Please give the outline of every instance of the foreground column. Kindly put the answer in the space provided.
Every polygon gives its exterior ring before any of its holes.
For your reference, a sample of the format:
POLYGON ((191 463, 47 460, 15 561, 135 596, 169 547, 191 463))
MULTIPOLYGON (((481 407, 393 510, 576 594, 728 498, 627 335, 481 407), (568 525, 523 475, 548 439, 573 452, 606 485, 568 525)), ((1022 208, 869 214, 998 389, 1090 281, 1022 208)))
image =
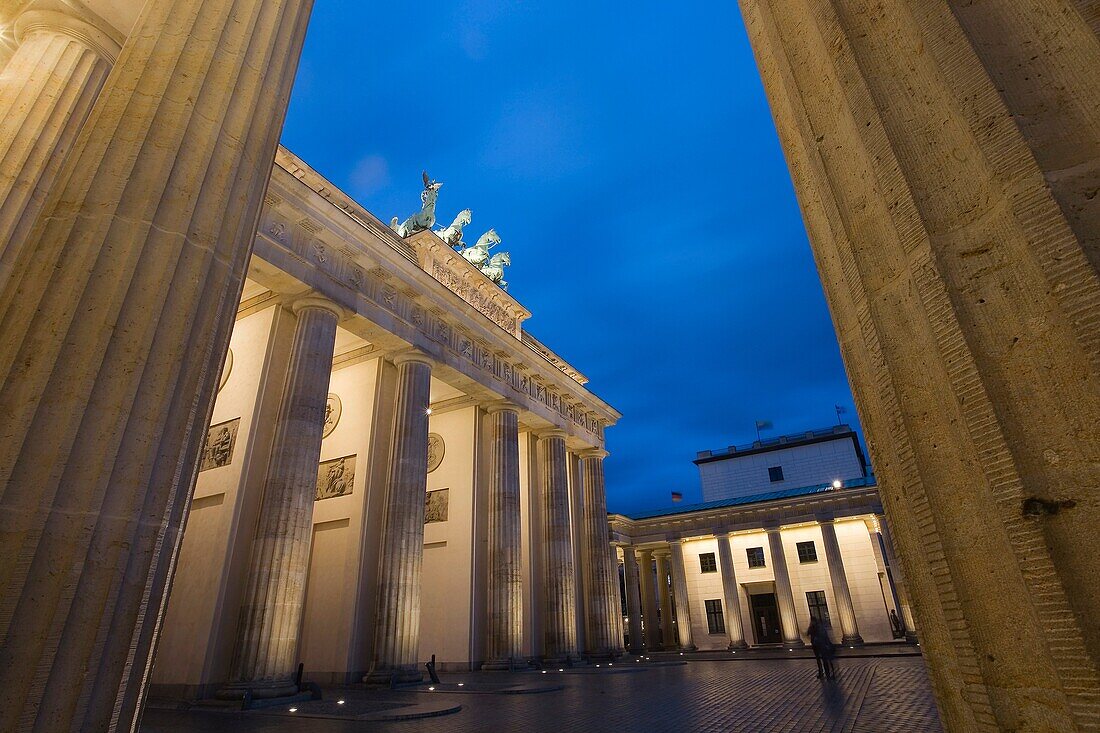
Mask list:
POLYGON ((325 412, 339 311, 336 306, 320 298, 307 298, 294 303, 297 319, 282 404, 277 420, 269 465, 252 550, 237 635, 237 645, 230 684, 219 693, 219 697, 243 697, 249 689, 256 698, 275 697, 296 693, 295 677, 298 660, 299 639, 312 537, 312 520, 325 412))
POLYGON ((733 650, 747 648, 744 636, 738 590, 732 556, 729 533, 719 533, 717 539, 719 554, 719 563, 722 575, 724 601, 726 608, 726 626, 729 639, 728 649, 733 650))
POLYGON ((643 650, 644 646, 642 633, 641 602, 639 595, 639 571, 637 559, 634 548, 629 546, 623 546, 625 587, 627 603, 630 642, 628 647, 631 652, 637 653, 643 650))
POLYGON ((58 179, 58 188, 18 256, 18 280, 0 283, 0 614, 0 730, 130 730, 134 726, 197 468, 197 461, 232 325, 311 4, 308 0, 149 0, 58 179))
POLYGON ((427 483, 428 417, 430 394, 431 365, 427 358, 417 354, 407 354, 393 359, 398 368, 394 429, 382 531, 379 583, 379 597, 374 662, 365 682, 414 681, 422 677, 418 664, 425 497, 427 483))
POLYGON ((14 24, 18 48, 0 75, 0 286, 9 279, 49 191, 53 188, 61 166, 71 149, 120 50, 122 41, 117 32, 105 23, 94 25, 94 15, 81 16, 76 9, 58 2, 43 10, 32 2, 32 9, 24 11, 14 24))
POLYGON ((675 540, 670 542, 670 547, 672 562, 672 579, 674 594, 677 633, 679 649, 683 651, 695 650, 696 646, 693 642, 693 633, 686 576, 686 567, 684 559, 682 540, 675 540))
POLYGON ((834 598, 843 636, 842 644, 859 645, 864 642, 859 633, 856 618, 838 541, 836 536, 834 519, 821 517, 818 521, 822 534, 823 542, 830 575, 834 598))
POLYGON ((651 550, 642 550, 638 552, 641 599, 645 638, 644 645, 649 650, 660 648, 661 644, 661 630, 658 615, 657 591, 655 584, 653 561, 653 554, 651 550))
POLYGON ((1100 714, 1100 563, 1094 528, 1100 524, 1100 318, 1100 73, 1097 4, 1067 1, 1016 2, 741 0, 852 386, 921 626, 923 648, 946 730, 1095 730, 1100 714))
POLYGON ((673 620, 674 616, 671 595, 670 579, 669 554, 662 552, 655 555, 656 559, 656 577, 658 594, 660 606, 660 645, 662 649, 669 650, 676 648, 678 641, 673 620))
POLYGON ((609 454, 603 449, 592 449, 581 453, 583 477, 588 566, 589 573, 586 579, 586 608, 590 618, 589 633, 587 637, 588 656, 598 658, 610 658, 622 652, 622 640, 617 631, 621 623, 621 612, 617 578, 612 560, 607 515, 603 459, 609 454))
POLYGON ((498 403, 488 408, 490 458, 489 462, 488 571, 488 593, 487 612, 488 654, 483 669, 511 669, 521 655, 523 622, 522 595, 520 488, 518 417, 516 407, 498 403))
POLYGON ((549 661, 558 663, 577 658, 574 569, 571 542, 565 435, 564 431, 554 430, 539 435, 544 525, 544 566, 546 575, 544 586, 544 656, 549 661))
POLYGON ((777 604, 779 609, 782 635, 784 644, 790 647, 800 647, 804 645, 798 625, 788 567, 785 558, 780 528, 774 527, 766 527, 775 583, 777 604))

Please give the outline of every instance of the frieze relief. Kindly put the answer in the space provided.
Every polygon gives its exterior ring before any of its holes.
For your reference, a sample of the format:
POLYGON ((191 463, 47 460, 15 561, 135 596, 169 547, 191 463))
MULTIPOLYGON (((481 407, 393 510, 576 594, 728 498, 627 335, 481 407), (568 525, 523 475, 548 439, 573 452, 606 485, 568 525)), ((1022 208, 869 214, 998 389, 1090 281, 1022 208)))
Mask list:
MULTIPOLYGON (((382 266, 365 270, 355 262, 354 254, 342 248, 329 247, 309 230, 322 229, 307 218, 290 225, 268 207, 260 228, 269 240, 290 251, 303 261, 349 286, 374 303, 409 321, 414 328, 464 359, 478 370, 492 375, 498 380, 537 401, 592 434, 602 438, 602 425, 577 411, 571 417, 561 394, 532 378, 527 365, 514 362, 463 333, 445 318, 447 312, 435 307, 427 309, 413 303, 396 285, 395 277, 382 266)), ((442 283, 510 333, 516 333, 519 327, 517 319, 452 272, 434 263, 432 274, 442 283)))

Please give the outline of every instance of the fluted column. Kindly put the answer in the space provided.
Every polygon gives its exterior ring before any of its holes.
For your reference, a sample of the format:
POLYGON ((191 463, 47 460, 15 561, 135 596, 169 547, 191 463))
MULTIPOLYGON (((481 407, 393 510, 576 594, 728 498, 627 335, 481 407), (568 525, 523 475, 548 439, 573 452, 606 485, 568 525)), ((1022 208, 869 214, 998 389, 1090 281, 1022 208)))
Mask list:
POLYGON ((369 682, 411 681, 421 679, 418 663, 425 496, 427 483, 428 413, 430 394, 431 364, 426 357, 416 353, 408 353, 393 359, 398 368, 396 406, 382 532, 378 596, 379 600, 373 665, 365 680, 369 682))
POLYGON ((623 546, 625 588, 626 592, 630 640, 628 650, 636 653, 642 651, 644 647, 642 635, 641 602, 639 591, 639 571, 637 558, 634 548, 629 546, 623 546))
POLYGON ((544 525, 544 567, 546 575, 544 585, 544 655, 547 660, 558 662, 577 658, 574 568, 571 541, 565 436, 564 431, 554 430, 539 435, 539 443, 544 525))
POLYGON ((0 730, 131 730, 138 715, 201 449, 251 250, 252 241, 311 7, 310 0, 148 0, 18 259, 18 280, 0 282, 0 639, 0 730))
POLYGON ((777 526, 766 527, 775 583, 776 598, 779 611, 784 645, 792 647, 800 647, 804 645, 798 625, 788 567, 786 562, 780 530, 777 526))
POLYGON ((726 608, 725 619, 729 642, 728 649, 733 650, 747 648, 744 636, 738 588, 732 556, 729 533, 718 533, 717 538, 719 554, 719 563, 722 576, 724 603, 726 608))
POLYGON ((676 621, 679 649, 685 651, 697 649, 693 639, 693 633, 686 575, 686 568, 683 551, 683 540, 672 540, 670 546, 672 565, 672 579, 674 595, 676 621))
POLYGON ((258 698, 292 694, 298 690, 294 684, 312 536, 312 521, 325 412, 339 311, 336 306, 320 298, 304 298, 293 305, 297 318, 287 376, 272 446, 271 461, 264 484, 263 497, 252 546, 244 600, 241 609, 232 676, 229 685, 219 693, 219 697, 243 697, 249 689, 258 698))
POLYGON ((673 609, 670 586, 670 555, 663 552, 655 555, 656 559, 656 576, 661 620, 659 641, 661 648, 667 650, 674 649, 678 644, 676 633, 673 622, 673 609))
POLYGON ((603 459, 609 454, 603 449, 592 449, 581 452, 584 493, 584 514, 585 518, 588 562, 588 573, 586 579, 586 607, 589 618, 587 641, 589 657, 605 658, 612 657, 622 652, 622 640, 616 632, 621 622, 621 614, 617 580, 611 559, 603 464, 603 459))
POLYGON ((76 8, 57 2, 46 6, 38 1, 20 15, 13 25, 17 48, 0 76, 0 287, 10 276, 45 200, 92 107, 121 48, 121 39, 114 29, 89 14, 81 16, 76 8))
POLYGON ((887 520, 884 514, 876 514, 874 524, 875 534, 872 539, 878 543, 886 560, 887 576, 896 595, 896 600, 904 630, 906 640, 910 642, 917 642, 917 632, 904 572, 894 553, 893 542, 887 520))
POLYGON ((850 645, 862 644, 863 640, 859 632, 849 586, 847 581, 841 552, 835 530, 835 523, 833 518, 818 518, 836 606, 836 612, 839 619, 842 633, 842 643, 850 645))
POLYGON ((514 406, 502 402, 488 407, 489 473, 488 560, 488 654, 483 669, 510 669, 521 655, 523 626, 521 541, 520 488, 518 413, 514 406))
POLYGON ((640 550, 638 554, 641 601, 645 635, 644 646, 650 650, 659 648, 661 644, 661 632, 658 617, 658 605, 654 574, 653 559, 653 554, 651 550, 640 550))

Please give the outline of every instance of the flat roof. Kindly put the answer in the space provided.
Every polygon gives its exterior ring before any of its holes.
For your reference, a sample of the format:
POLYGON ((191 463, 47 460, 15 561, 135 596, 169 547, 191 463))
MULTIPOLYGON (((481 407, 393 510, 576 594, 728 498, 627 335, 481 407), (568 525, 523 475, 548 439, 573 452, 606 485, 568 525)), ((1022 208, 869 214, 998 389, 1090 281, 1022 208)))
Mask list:
POLYGON ((735 457, 739 457, 834 440, 850 439, 854 442, 862 464, 864 462, 857 435, 848 424, 839 425, 754 441, 748 444, 709 451, 700 451, 693 461, 696 465, 735 457))
POLYGON ((844 481, 842 488, 836 489, 829 483, 773 491, 695 504, 629 514, 621 514, 632 520, 641 520, 689 513, 700 511, 745 505, 781 499, 811 495, 829 492, 841 492, 850 488, 873 487, 878 485, 873 474, 868 476, 844 481))

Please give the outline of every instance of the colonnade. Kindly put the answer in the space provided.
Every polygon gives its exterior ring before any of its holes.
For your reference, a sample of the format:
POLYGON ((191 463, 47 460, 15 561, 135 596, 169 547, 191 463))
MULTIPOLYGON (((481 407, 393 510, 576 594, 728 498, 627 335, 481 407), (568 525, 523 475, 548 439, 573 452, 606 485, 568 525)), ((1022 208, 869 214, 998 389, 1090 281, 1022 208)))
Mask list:
MULTIPOLYGON (((629 648, 632 652, 661 649, 686 651, 695 649, 683 546, 686 538, 675 538, 656 546, 636 547, 623 544, 624 576, 630 637, 629 648)), ((841 643, 852 646, 863 644, 832 516, 822 514, 815 523, 821 533, 835 607, 835 617, 841 643)), ((797 617, 789 567, 784 549, 783 530, 777 523, 761 527, 767 537, 783 646, 794 648, 804 645, 797 617)), ((734 651, 749 647, 741 612, 740 592, 732 555, 731 532, 718 530, 714 535, 718 544, 717 563, 721 575, 723 614, 729 650, 734 651)), ((894 557, 884 516, 876 515, 867 525, 875 552, 881 554, 885 566, 887 583, 902 622, 907 641, 916 641, 915 628, 905 585, 894 557)))

